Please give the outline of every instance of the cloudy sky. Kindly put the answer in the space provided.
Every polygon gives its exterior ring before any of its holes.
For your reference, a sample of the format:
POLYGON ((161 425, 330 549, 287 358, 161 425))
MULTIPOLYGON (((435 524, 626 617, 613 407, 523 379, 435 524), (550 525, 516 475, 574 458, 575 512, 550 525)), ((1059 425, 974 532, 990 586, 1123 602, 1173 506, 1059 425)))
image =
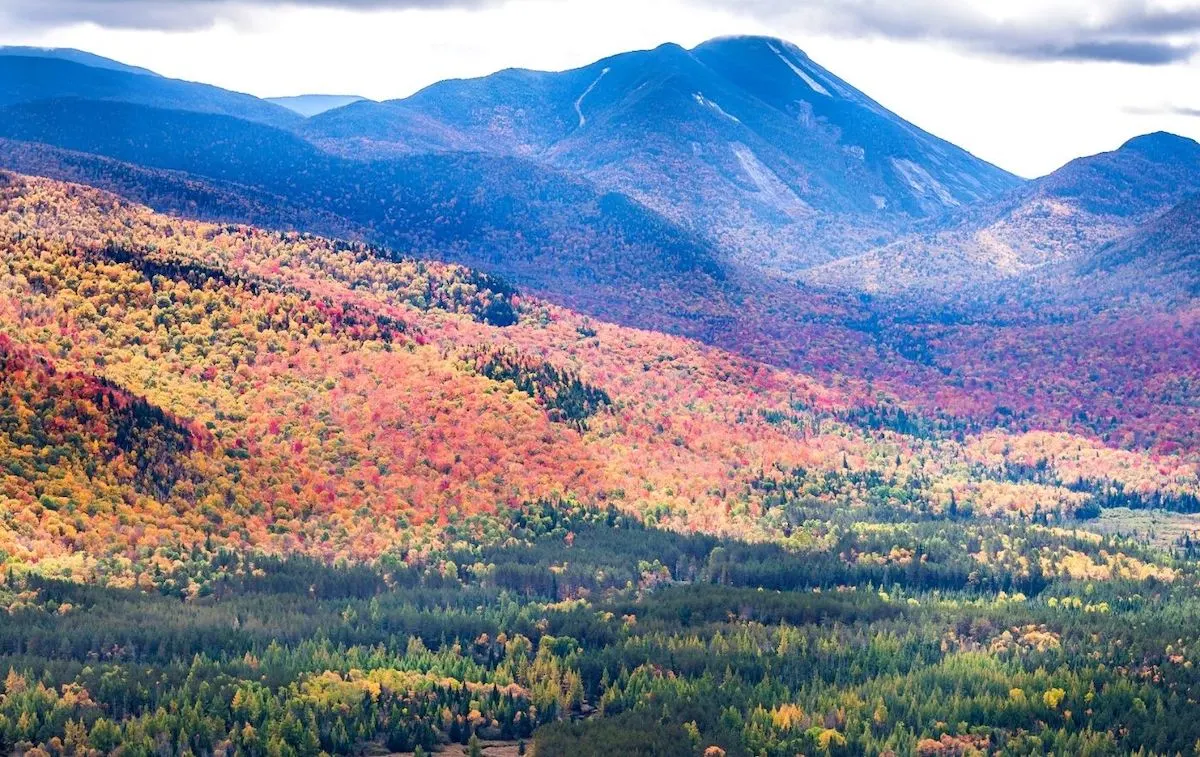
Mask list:
POLYGON ((1114 148, 1130 136, 1160 129, 1200 138, 1200 0, 717 0, 207 0, 0 0, 0 44, 76 47, 175 76, 266 96, 317 92, 358 94, 378 99, 403 96, 442 78, 482 75, 511 65, 556 70, 582 65, 609 54, 673 41, 688 46, 722 34, 767 34, 792 40, 818 62, 908 119, 1020 175, 1040 176, 1076 156, 1114 148))

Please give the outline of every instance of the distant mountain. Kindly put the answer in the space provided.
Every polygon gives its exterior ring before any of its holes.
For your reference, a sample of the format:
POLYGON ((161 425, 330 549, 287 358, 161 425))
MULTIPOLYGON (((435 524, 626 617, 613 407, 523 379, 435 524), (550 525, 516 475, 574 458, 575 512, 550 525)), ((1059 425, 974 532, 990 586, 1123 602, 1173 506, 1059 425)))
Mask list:
POLYGON ((724 247, 743 262, 788 272, 868 247, 906 223, 995 196, 1022 183, 1017 178, 908 123, 817 64, 792 44, 769 38, 743 37, 713 40, 688 51, 676 45, 618 55, 580 69, 558 73, 509 70, 479 79, 440 82, 405 100, 355 106, 317 116, 306 125, 306 134, 330 148, 358 152, 367 144, 382 154, 431 149, 473 149, 527 157, 584 175, 603 186, 629 194, 724 247))
POLYGON ((352 157, 367 155, 378 157, 390 157, 429 152, 465 151, 482 152, 487 151, 472 138, 433 118, 393 104, 363 100, 319 114, 305 121, 299 132, 314 143, 330 151, 352 157))
POLYGON ((1142 225, 1200 190, 1200 144, 1191 139, 1160 132, 1131 139, 1115 151, 1074 160, 1056 171, 997 200, 964 209, 943 226, 900 239, 865 254, 816 268, 804 274, 810 283, 879 291, 967 286, 1048 268, 1058 274, 1076 264, 1084 265, 1090 253, 1142 225))
POLYGON ((157 73, 145 68, 130 65, 84 51, 70 48, 49 48, 25 46, 0 46, 0 56, 31 57, 58 59, 97 68, 158 77, 157 73))
POLYGON ((266 98, 266 101, 279 105, 307 118, 334 109, 365 100, 365 98, 353 95, 331 95, 312 94, 306 95, 266 98))
POLYGON ((292 128, 302 122, 302 117, 287 109, 246 94, 237 93, 208 85, 172 79, 55 57, 8 54, 0 57, 0 106, 66 98, 119 102, 156 107, 225 115, 282 128, 292 128))
POLYGON ((1025 192, 1018 195, 1026 204, 1044 198, 1061 200, 1089 215, 1136 219, 1159 212, 1200 188, 1200 145, 1194 140, 1163 131, 1132 138, 1115 151, 1078 159, 1029 186, 1025 192))

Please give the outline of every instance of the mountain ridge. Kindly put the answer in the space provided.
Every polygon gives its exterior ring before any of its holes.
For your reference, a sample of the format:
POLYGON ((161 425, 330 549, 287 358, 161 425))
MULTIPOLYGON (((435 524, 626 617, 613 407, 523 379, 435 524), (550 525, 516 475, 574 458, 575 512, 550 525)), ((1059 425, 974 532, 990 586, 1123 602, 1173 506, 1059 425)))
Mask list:
POLYGON ((226 115, 282 128, 293 128, 302 121, 302 117, 284 108, 251 95, 229 91, 215 86, 97 66, 56 57, 0 55, 0 106, 18 105, 36 101, 71 97, 90 100, 119 102, 163 108, 226 115))
POLYGON ((109 58, 74 48, 19 46, 0 46, 0 56, 33 57, 40 57, 64 60, 96 68, 108 69, 128 73, 147 75, 161 78, 161 75, 149 69, 131 65, 109 58))
POLYGON ((1129 139, 1114 150, 1074 159, 1055 171, 990 202, 972 206, 914 235, 903 237, 873 251, 806 271, 803 278, 811 284, 885 291, 931 291, 949 284, 957 289, 1045 271, 1064 272, 1060 264, 1079 263, 1101 247, 1156 217, 1200 189, 1200 144, 1188 138, 1164 132, 1154 132, 1129 139))

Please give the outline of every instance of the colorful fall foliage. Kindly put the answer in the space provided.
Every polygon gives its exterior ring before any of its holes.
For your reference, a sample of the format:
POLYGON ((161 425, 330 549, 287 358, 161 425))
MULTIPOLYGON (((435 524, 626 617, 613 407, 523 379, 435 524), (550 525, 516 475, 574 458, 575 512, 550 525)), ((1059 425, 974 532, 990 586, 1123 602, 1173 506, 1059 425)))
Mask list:
POLYGON ((1195 498, 1196 460, 1189 447, 1168 453, 1113 448, 1098 439, 1062 431, 1018 433, 1000 428, 964 433, 953 414, 930 416, 890 394, 868 394, 857 380, 834 381, 770 367, 680 338, 603 323, 519 294, 502 282, 454 265, 393 259, 362 245, 167 218, 95 190, 11 175, 0 190, 0 234, 6 253, 0 268, 0 327, 4 336, 6 465, 0 547, 11 560, 47 563, 86 578, 108 557, 105 575, 152 565, 172 548, 244 548, 371 561, 386 553, 418 555, 444 542, 442 527, 555 498, 619 508, 673 528, 765 538, 773 533, 768 511, 798 495, 839 507, 861 507, 866 492, 916 492, 896 500, 903 507, 952 508, 982 514, 1058 520, 1086 506, 1101 485, 1136 494, 1195 498))

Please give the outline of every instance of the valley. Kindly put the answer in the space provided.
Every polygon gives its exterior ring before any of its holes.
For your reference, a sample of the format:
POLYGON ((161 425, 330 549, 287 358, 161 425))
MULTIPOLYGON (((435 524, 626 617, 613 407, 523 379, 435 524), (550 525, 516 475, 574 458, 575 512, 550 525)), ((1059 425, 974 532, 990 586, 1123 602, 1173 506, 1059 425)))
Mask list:
POLYGON ((0 48, 0 676, 0 752, 27 755, 304 755, 337 754, 603 756, 1191 754, 1200 743, 1197 614, 1200 597, 1200 306, 1196 262, 1200 145, 1177 135, 1155 133, 1024 181, 907 122, 781 39, 732 37, 624 53, 563 73, 510 69, 479 79, 442 81, 400 101, 334 96, 259 99, 70 50, 0 48))

